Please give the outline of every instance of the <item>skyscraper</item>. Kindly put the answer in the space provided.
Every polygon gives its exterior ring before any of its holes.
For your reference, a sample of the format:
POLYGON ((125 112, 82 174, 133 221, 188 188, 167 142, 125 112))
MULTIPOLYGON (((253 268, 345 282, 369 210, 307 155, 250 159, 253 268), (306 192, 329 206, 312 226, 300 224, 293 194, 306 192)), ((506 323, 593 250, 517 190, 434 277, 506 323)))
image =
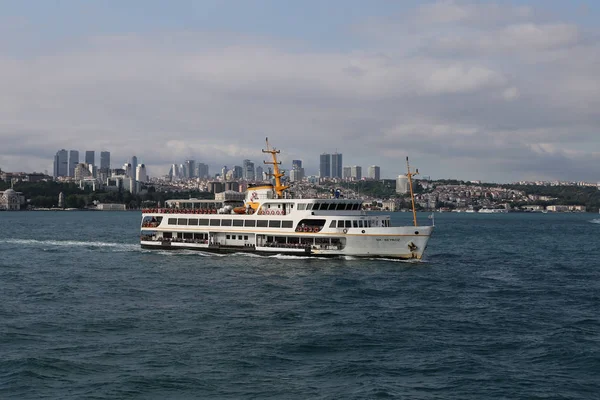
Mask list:
POLYGON ((93 151, 86 151, 85 154, 85 163, 89 165, 94 165, 95 163, 95 152, 93 151))
POLYGON ((255 170, 255 179, 259 181, 264 180, 264 171, 262 167, 263 166, 257 166, 255 170))
POLYGON ((336 152, 336 153, 332 154, 331 157, 331 175, 329 175, 333 178, 342 178, 342 154, 340 154, 336 152))
POLYGON ((68 176, 73 177, 74 177, 75 167, 76 169, 77 164, 79 164, 79 152, 75 150, 71 150, 69 151, 68 170, 68 176))
POLYGON ((331 177, 331 155, 329 154, 321 154, 320 157, 320 166, 319 170, 321 179, 322 178, 331 177))
POLYGON ((100 168, 104 170, 110 169, 110 152, 106 151, 102 151, 100 154, 100 168))
POLYGON ((254 181, 256 177, 255 178, 255 174, 254 163, 253 162, 247 159, 243 161, 243 167, 244 179, 248 181, 254 181))
POLYGON ((350 179, 352 175, 351 172, 352 172, 352 168, 350 166, 346 166, 344 167, 343 168, 343 174, 342 178, 345 179, 350 179))
POLYGON ((380 167, 375 165, 373 165, 369 167, 369 178, 375 180, 380 180, 380 167))
POLYGON ((362 178, 362 167, 360 166, 355 166, 351 167, 351 178, 354 180, 361 180, 362 178))
POLYGON ((209 168, 207 164, 202 163, 198 163, 196 169, 197 167, 197 171, 196 176, 202 179, 205 179, 209 177, 209 168))
POLYGON ((188 178, 192 178, 196 176, 195 164, 195 160, 186 160, 184 165, 185 167, 184 177, 188 178))
POLYGON ((300 181, 304 178, 304 168, 302 168, 302 161, 300 160, 293 160, 292 163, 292 169, 289 176, 291 182, 295 182, 300 181))
POLYGON ((136 171, 136 180, 140 182, 147 182, 147 174, 145 165, 142 163, 143 164, 139 164, 136 171))
POLYGON ((60 149, 56 154, 54 158, 54 169, 53 174, 54 178, 68 175, 68 152, 64 149, 60 149))
POLYGON ((133 179, 135 180, 136 178, 136 174, 138 163, 137 157, 136 156, 132 156, 131 163, 131 172, 129 176, 133 179))
POLYGON ((302 160, 292 160, 292 169, 297 168, 302 168, 302 160))
POLYGON ((237 166, 237 165, 233 167, 233 179, 242 179, 243 177, 243 169, 241 166, 237 166))

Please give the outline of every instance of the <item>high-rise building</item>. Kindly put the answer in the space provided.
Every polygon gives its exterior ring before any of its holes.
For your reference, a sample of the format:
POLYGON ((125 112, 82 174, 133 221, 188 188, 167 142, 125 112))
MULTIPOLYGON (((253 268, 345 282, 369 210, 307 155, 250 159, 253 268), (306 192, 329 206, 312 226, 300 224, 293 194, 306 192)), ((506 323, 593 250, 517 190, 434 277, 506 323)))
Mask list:
POLYGON ((351 178, 354 180, 361 180, 362 178, 362 167, 360 166, 352 166, 351 169, 351 178))
POLYGON ((264 180, 264 171, 262 167, 263 166, 257 166, 255 170, 255 179, 259 181, 264 180))
POLYGON ((129 175, 128 176, 133 179, 135 180, 136 178, 136 174, 138 163, 137 157, 134 154, 131 159, 131 170, 129 175))
POLYGON ((68 168, 69 168, 68 172, 68 176, 73 177, 74 177, 75 168, 79 163, 79 152, 76 150, 70 150, 69 153, 68 168))
POLYGON ((253 162, 247 159, 243 161, 243 171, 244 175, 243 178, 248 181, 253 181, 256 179, 255 175, 255 171, 254 164, 253 162))
POLYGON ((320 166, 319 170, 321 179, 322 178, 331 177, 331 154, 321 154, 320 157, 320 166))
POLYGON ((95 165, 95 152, 93 151, 86 151, 85 154, 85 163, 89 165, 95 165))
POLYGON ((188 178, 192 178, 196 176, 195 164, 195 160, 186 160, 184 165, 185 167, 184 177, 188 178))
POLYGON ((106 170, 104 169, 110 169, 110 152, 106 151, 102 151, 100 154, 100 169, 106 170))
POLYGON ((336 153, 332 154, 331 157, 331 175, 329 175, 333 178, 342 178, 342 154, 340 154, 336 152, 336 153))
POLYGON ((233 167, 233 174, 232 178, 235 179, 242 179, 243 177, 243 169, 241 166, 237 166, 237 165, 233 167))
POLYGON ((141 163, 143 164, 139 164, 136 171, 136 180, 139 182, 146 182, 148 181, 146 169, 145 164, 141 163))
POLYGON ((89 170, 86 163, 78 163, 74 170, 74 179, 77 180, 82 180, 85 178, 91 177, 92 175, 89 170))
POLYGON ((348 166, 344 166, 346 167, 343 167, 343 171, 342 178, 347 180, 351 179, 351 173, 352 167, 348 166))
POLYGON ((226 179, 227 174, 228 170, 227 166, 223 166, 222 170, 221 171, 221 179, 224 180, 226 179))
POLYGON ((376 180, 380 180, 380 167, 375 165, 373 165, 369 167, 369 179, 376 180))
POLYGON ((291 182, 295 182, 300 181, 304 178, 304 168, 302 168, 302 161, 300 160, 293 160, 292 165, 292 169, 289 176, 291 182))
MULTIPOLYGON (((135 177, 135 172, 132 172, 132 164, 130 163, 126 163, 123 165, 124 175, 126 176, 130 178, 132 178, 134 175, 135 177)), ((134 177, 133 179, 135 179, 134 177)))
POLYGON ((397 177, 396 184, 396 193, 401 194, 405 194, 409 192, 409 184, 408 177, 405 175, 400 175, 397 177))
POLYGON ((209 176, 209 169, 207 164, 201 163, 197 163, 197 168, 196 166, 197 171, 196 176, 202 179, 207 179, 209 176))
POLYGON ((169 172, 169 176, 172 181, 178 179, 179 177, 179 169, 177 164, 172 164, 172 165, 169 172))
POLYGON ((54 158, 54 170, 53 174, 54 178, 68 176, 68 152, 64 149, 60 149, 56 154, 54 158))

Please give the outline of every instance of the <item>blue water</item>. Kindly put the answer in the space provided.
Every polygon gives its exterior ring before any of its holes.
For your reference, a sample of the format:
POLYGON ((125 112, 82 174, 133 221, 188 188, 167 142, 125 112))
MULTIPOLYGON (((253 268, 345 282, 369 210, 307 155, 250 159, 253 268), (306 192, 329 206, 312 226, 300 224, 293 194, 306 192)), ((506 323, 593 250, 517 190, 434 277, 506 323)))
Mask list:
MULTIPOLYGON (((600 220, 592 214, 511 214, 505 215, 437 214, 435 233, 423 263, 374 260, 205 255, 201 253, 141 250, 137 244, 140 214, 133 212, 0 212, 0 398, 111 399, 115 398, 332 399, 408 398, 413 399, 600 399, 600 220)), ((395 223, 410 223, 410 214, 394 214, 395 223)))

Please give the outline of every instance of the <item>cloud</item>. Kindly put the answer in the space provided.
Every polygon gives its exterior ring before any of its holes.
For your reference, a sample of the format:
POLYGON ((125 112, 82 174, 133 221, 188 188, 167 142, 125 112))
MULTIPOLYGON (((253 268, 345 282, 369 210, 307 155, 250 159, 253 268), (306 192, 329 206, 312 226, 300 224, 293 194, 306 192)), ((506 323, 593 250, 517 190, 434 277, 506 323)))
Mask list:
POLYGON ((302 158, 310 173, 316 172, 320 152, 343 152, 345 165, 381 165, 383 176, 392 177, 404 171, 398 157, 411 155, 427 175, 470 179, 519 180, 519 174, 562 179, 594 179, 600 145, 596 131, 600 117, 600 90, 597 77, 600 43, 594 34, 569 21, 541 19, 532 7, 445 1, 428 4, 396 17, 370 18, 352 32, 357 35, 354 50, 317 50, 316 46, 274 38, 214 32, 169 32, 81 37, 53 50, 26 56, 8 51, 0 58, 0 142, 0 166, 4 169, 49 169, 55 152, 62 148, 110 150, 115 167, 136 154, 154 175, 166 173, 169 165, 191 158, 210 164, 213 171, 221 166, 239 164, 247 157, 261 163, 264 137, 269 136, 275 146, 283 150, 284 164, 302 158), (543 169, 551 162, 561 162, 564 168, 543 169))

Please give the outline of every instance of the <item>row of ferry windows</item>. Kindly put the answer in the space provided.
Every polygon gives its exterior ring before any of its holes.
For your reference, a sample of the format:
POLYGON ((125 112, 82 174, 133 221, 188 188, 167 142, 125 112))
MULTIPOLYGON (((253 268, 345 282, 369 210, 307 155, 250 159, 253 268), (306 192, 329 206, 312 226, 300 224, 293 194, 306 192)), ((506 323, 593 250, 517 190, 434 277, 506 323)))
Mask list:
POLYGON ((390 221, 388 220, 332 220, 329 227, 332 228, 360 228, 383 227, 390 227, 390 221))
POLYGON ((245 220, 239 219, 224 219, 184 218, 168 218, 168 225, 202 226, 214 226, 255 227, 284 228, 293 228, 293 221, 269 220, 253 220, 249 219, 245 220))
POLYGON ((300 203, 297 208, 299 211, 306 210, 334 210, 338 211, 349 210, 361 210, 361 203, 307 203, 309 204, 300 203))

